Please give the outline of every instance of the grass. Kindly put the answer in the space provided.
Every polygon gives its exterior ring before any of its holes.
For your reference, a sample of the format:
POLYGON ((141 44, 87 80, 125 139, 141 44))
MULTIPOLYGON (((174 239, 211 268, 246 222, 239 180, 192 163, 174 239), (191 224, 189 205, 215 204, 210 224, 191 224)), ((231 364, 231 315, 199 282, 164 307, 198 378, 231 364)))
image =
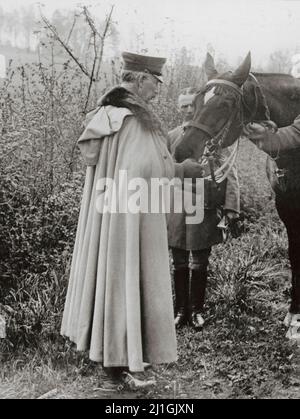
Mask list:
POLYGON ((70 344, 55 334, 41 339, 34 349, 26 347, 12 350, 7 341, 1 342, 0 398, 37 398, 50 392, 46 397, 53 398, 233 398, 299 398, 300 372, 300 360, 299 349, 285 338, 286 331, 282 323, 288 307, 290 280, 289 266, 287 256, 287 240, 285 231, 277 216, 272 199, 272 194, 264 172, 265 156, 249 143, 244 142, 241 147, 239 163, 242 193, 242 202, 245 231, 242 236, 214 249, 210 266, 210 277, 206 313, 207 324, 203 332, 196 334, 188 326, 178 332, 178 347, 179 359, 177 364, 153 368, 148 374, 156 377, 159 386, 150 392, 129 392, 108 380, 100 367, 87 359, 86 355, 76 353, 70 344))

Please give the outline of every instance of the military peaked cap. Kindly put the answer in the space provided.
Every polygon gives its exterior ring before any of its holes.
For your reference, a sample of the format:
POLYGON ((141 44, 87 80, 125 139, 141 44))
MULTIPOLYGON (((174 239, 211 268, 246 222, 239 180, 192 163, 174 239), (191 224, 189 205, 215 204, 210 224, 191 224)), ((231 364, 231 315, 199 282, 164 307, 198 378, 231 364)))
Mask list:
POLYGON ((162 75, 162 68, 166 62, 166 58, 148 56, 126 52, 122 52, 122 56, 124 63, 123 70, 130 71, 144 72, 149 73, 156 77, 160 82, 163 82, 162 75))

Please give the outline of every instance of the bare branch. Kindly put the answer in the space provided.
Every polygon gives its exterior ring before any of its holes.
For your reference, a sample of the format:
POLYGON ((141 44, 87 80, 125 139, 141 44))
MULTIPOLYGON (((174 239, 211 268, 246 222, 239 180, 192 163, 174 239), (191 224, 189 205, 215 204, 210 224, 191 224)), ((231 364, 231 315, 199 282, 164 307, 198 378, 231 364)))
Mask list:
POLYGON ((56 29, 48 20, 44 15, 41 15, 43 21, 49 30, 51 31, 55 38, 61 45, 74 61, 85 75, 90 78, 91 78, 91 76, 87 69, 79 62, 78 58, 75 57, 71 50, 64 42, 60 37, 56 29))
POLYGON ((107 18, 106 21, 105 27, 103 33, 101 37, 102 41, 100 45, 99 53, 98 66, 96 73, 96 80, 98 80, 101 66, 103 58, 104 49, 106 37, 110 26, 111 24, 112 17, 115 6, 113 5, 107 18))
MULTIPOLYGON (((91 92, 94 79, 94 76, 96 68, 98 57, 97 40, 97 36, 99 37, 101 36, 97 30, 94 21, 91 16, 90 17, 89 11, 85 5, 83 8, 83 12, 89 26, 91 30, 91 38, 93 41, 94 57, 91 75, 90 77, 90 81, 85 105, 84 112, 85 113, 87 109, 91 92)), ((101 39, 99 43, 102 43, 101 39)))
POLYGON ((93 83, 94 79, 94 75, 98 58, 97 51, 96 40, 96 36, 94 33, 93 37, 94 51, 94 59, 91 76, 90 75, 90 80, 87 97, 85 105, 84 111, 85 113, 87 109, 90 96, 93 83))
POLYGON ((102 39, 105 39, 106 36, 110 25, 111 23, 112 16, 115 6, 114 4, 111 8, 110 12, 107 18, 105 27, 102 37, 102 39))
POLYGON ((102 38, 102 36, 97 30, 94 21, 91 16, 87 7, 85 5, 83 8, 83 13, 87 21, 87 22, 91 29, 94 35, 96 35, 102 38))
POLYGON ((78 15, 74 14, 74 20, 66 41, 61 38, 55 26, 41 13, 41 18, 44 23, 53 36, 55 41, 59 43, 81 70, 89 79, 89 83, 84 112, 85 113, 87 109, 94 82, 98 80, 104 52, 105 43, 112 19, 113 12, 115 6, 112 6, 109 13, 106 18, 103 32, 101 33, 96 27, 95 21, 91 15, 88 7, 84 6, 82 9, 82 14, 85 18, 91 32, 89 43, 92 45, 94 55, 91 71, 87 63, 82 63, 80 59, 75 56, 69 44, 74 28, 76 24, 78 15))
POLYGON ((75 12, 74 14, 74 18, 73 23, 68 36, 65 42, 66 45, 68 45, 74 29, 77 21, 77 16, 75 12))

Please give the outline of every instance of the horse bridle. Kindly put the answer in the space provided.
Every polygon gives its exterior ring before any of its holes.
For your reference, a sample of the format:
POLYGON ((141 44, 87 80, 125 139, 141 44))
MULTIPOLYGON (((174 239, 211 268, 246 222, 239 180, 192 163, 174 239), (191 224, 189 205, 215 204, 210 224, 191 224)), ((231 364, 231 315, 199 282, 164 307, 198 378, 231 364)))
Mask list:
MULTIPOLYGON (((189 122, 186 126, 187 127, 192 127, 198 129, 203 132, 205 133, 210 137, 208 141, 215 145, 219 143, 218 139, 221 135, 228 125, 232 123, 235 115, 231 115, 231 117, 227 122, 225 125, 218 134, 214 134, 211 129, 207 126, 203 124, 201 124, 193 120, 189 122)), ((205 87, 206 88, 211 85, 226 85, 236 93, 238 93, 241 101, 243 94, 243 93, 242 89, 232 82, 221 79, 213 79, 208 82, 207 83, 205 87)), ((237 106, 237 111, 239 110, 239 106, 237 106)), ((199 95, 203 93, 201 92, 200 91, 199 95)), ((240 106, 240 103, 236 104, 240 106)))
MULTIPOLYGON (((231 113, 231 116, 219 133, 215 134, 212 131, 209 127, 205 125, 192 120, 185 126, 195 128, 207 134, 209 138, 206 142, 204 152, 202 158, 199 162, 202 163, 205 158, 208 160, 210 166, 211 176, 213 181, 216 183, 214 171, 214 159, 218 148, 222 148, 223 143, 226 138, 232 124, 236 117, 239 111, 241 114, 241 126, 245 125, 243 110, 242 104, 243 106, 248 107, 244 98, 244 88, 224 79, 212 79, 206 83, 205 90, 208 86, 215 85, 221 85, 229 87, 235 94, 237 98, 236 107, 236 112, 231 113)), ((265 119, 270 121, 270 114, 265 97, 261 89, 261 87, 256 77, 250 72, 250 77, 254 80, 256 85, 260 92, 265 110, 265 119)), ((258 99, 256 94, 255 99, 256 99, 255 108, 252 114, 254 118, 258 108, 258 99)), ((199 91, 199 95, 204 93, 199 91)))
MULTIPOLYGON (((244 87, 240 87, 234 83, 223 79, 212 79, 206 83, 206 87, 213 85, 224 85, 229 87, 233 92, 237 93, 240 99, 237 104, 237 113, 239 110, 241 102, 247 109, 248 107, 244 99, 244 87)), ((204 125, 192 120, 185 127, 193 127, 198 129, 209 135, 211 141, 213 140, 221 135, 222 131, 226 128, 226 126, 230 121, 232 124, 235 114, 233 114, 229 120, 221 130, 218 134, 214 134, 208 126, 204 125)), ((262 91, 260 84, 256 77, 251 73, 249 75, 254 81, 256 85, 260 92, 265 110, 265 119, 270 121, 270 114, 268 106, 266 102, 265 96, 262 91)), ((256 102, 254 111, 252 113, 253 117, 254 117, 257 111, 258 105, 258 99, 256 96, 256 102)), ((245 124, 245 122, 243 119, 242 123, 245 124)), ((197 93, 202 95, 202 92, 197 93)), ((249 122, 253 120, 250 118, 249 122)))

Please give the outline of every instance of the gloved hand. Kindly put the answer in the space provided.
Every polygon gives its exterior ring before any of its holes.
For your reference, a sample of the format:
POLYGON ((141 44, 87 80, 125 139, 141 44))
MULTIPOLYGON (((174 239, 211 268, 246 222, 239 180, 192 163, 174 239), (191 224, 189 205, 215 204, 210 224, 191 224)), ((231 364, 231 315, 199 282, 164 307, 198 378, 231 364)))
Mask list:
POLYGON ((202 165, 199 163, 195 161, 190 159, 187 159, 180 164, 182 165, 184 172, 184 178, 190 178, 194 179, 196 178, 200 178, 204 177, 205 171, 202 165))
POLYGON ((247 124, 245 128, 244 126, 243 134, 249 138, 251 140, 256 143, 261 143, 266 139, 268 131, 269 132, 276 132, 278 129, 276 124, 272 121, 263 121, 260 123, 252 122, 247 124))

